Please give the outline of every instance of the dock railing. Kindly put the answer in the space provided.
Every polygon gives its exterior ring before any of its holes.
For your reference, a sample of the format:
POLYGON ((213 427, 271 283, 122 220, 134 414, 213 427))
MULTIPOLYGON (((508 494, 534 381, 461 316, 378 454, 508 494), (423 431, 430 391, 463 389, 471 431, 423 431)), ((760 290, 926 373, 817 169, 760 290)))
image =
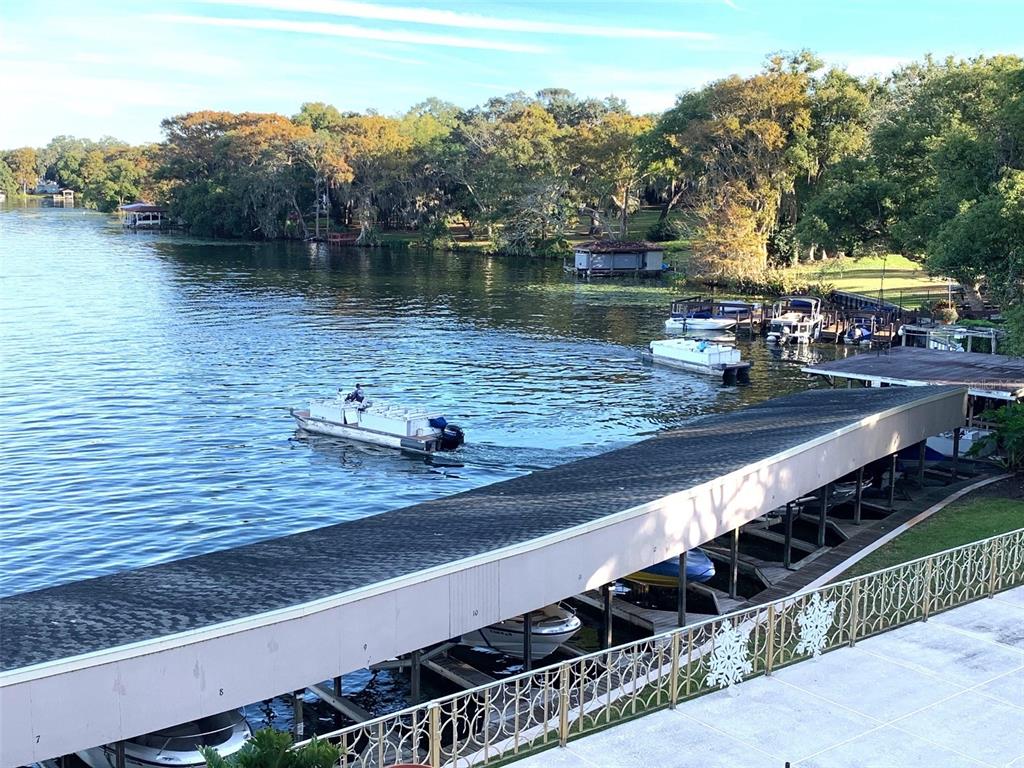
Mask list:
POLYGON ((341 766, 384 768, 397 763, 421 763, 435 768, 489 765, 569 741, 585 734, 705 694, 844 646, 852 646, 859 640, 1024 584, 1024 528, 712 619, 461 692, 320 736, 342 747, 341 766))

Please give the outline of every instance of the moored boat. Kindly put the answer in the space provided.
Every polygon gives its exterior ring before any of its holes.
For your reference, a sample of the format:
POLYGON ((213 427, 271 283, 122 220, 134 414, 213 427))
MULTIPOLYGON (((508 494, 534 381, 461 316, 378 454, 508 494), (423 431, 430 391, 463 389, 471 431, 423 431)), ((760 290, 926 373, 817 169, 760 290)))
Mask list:
POLYGON ((821 299, 805 296, 790 296, 782 299, 773 306, 766 339, 770 343, 784 344, 792 342, 803 344, 816 340, 820 335, 823 323, 823 318, 820 312, 821 299))
POLYGON ((856 345, 870 345, 873 339, 877 323, 877 318, 873 315, 855 315, 852 319, 850 324, 843 336, 843 340, 845 344, 856 345))
MULTIPOLYGON (((675 557, 658 563, 627 576, 628 580, 652 586, 677 587, 679 579, 679 558, 675 557)), ((686 578, 688 582, 705 583, 715 576, 715 567, 710 558, 701 549, 694 549, 687 552, 686 563, 686 578)))
POLYGON ((707 330, 724 331, 734 327, 736 323, 735 317, 719 315, 713 315, 709 312, 693 312, 686 314, 672 315, 665 322, 665 330, 707 330))
MULTIPOLYGON (((583 623, 572 610, 560 604, 555 604, 531 613, 531 659, 535 661, 548 657, 579 631, 583 623)), ((513 658, 524 658, 525 616, 517 616, 463 635, 460 641, 466 645, 491 648, 513 658)))
POLYGON ((649 343, 649 358, 651 362, 701 373, 712 374, 722 374, 724 380, 744 380, 748 378, 750 363, 741 361, 741 352, 736 347, 690 338, 677 338, 665 340, 654 340, 649 343))
MULTIPOLYGON (((933 451, 940 456, 946 458, 952 458, 954 454, 954 436, 952 431, 948 431, 926 439, 926 446, 929 451, 933 451)), ((966 456, 975 444, 992 434, 991 430, 975 428, 966 428, 961 430, 958 447, 959 456, 966 456)))
POLYGON ((334 398, 312 400, 308 410, 290 410, 300 429, 311 433, 355 440, 381 446, 395 448, 416 453, 429 453, 454 450, 464 443, 464 431, 455 424, 449 424, 442 414, 422 408, 404 406, 378 401, 353 402, 345 400, 340 394, 334 398))
MULTIPOLYGON (((233 710, 124 740, 124 761, 126 768, 152 768, 156 766, 170 766, 174 768, 202 768, 207 764, 200 750, 200 746, 214 748, 221 757, 228 757, 238 752, 251 736, 250 726, 240 710, 233 710)), ((116 745, 110 744, 75 753, 90 768, 117 768, 116 745)))

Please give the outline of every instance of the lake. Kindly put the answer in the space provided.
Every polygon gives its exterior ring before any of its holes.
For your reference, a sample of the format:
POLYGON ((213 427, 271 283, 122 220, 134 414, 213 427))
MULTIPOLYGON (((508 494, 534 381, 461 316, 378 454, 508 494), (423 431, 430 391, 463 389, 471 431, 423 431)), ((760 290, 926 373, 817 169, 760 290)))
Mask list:
POLYGON ((638 353, 651 338, 662 338, 669 294, 658 281, 578 282, 562 274, 561 262, 454 253, 350 249, 292 243, 237 243, 122 230, 116 218, 78 209, 0 208, 0 448, 2 452, 0 594, 6 595, 179 558, 340 522, 458 492, 617 447, 704 413, 727 410, 808 386, 799 364, 836 353, 832 348, 769 350, 761 340, 738 342, 753 366, 749 387, 725 387, 711 377, 643 365, 638 353), (287 410, 360 381, 370 397, 434 405, 466 430, 467 444, 451 457, 462 466, 446 466, 384 449, 298 435, 287 410))

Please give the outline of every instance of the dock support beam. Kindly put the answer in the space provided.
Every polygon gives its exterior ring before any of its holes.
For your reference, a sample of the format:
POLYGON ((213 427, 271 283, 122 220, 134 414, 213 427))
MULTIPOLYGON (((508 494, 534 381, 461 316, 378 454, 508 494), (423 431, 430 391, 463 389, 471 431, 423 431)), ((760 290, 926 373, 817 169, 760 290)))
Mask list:
POLYGON ((793 526, 794 502, 787 502, 785 511, 784 530, 785 535, 784 546, 784 567, 789 570, 792 565, 792 542, 793 526))
POLYGON ((854 525, 861 525, 862 507, 862 501, 863 491, 862 491, 864 476, 864 468, 860 467, 857 471, 856 476, 856 484, 853 521, 854 525))
POLYGON ((739 539, 739 526, 732 531, 730 547, 730 565, 729 588, 729 596, 733 599, 737 599, 738 569, 739 539))
POLYGON ((957 480, 958 466, 960 447, 961 428, 957 427, 953 431, 953 445, 952 468, 951 480, 954 482, 957 480))
POLYGON ((293 694, 293 736, 297 739, 303 738, 304 734, 303 703, 303 691, 295 691, 293 694))
POLYGON ((686 623, 687 604, 686 606, 687 575, 686 572, 687 552, 683 551, 678 557, 677 609, 677 627, 684 627, 686 623))
POLYGON ((918 487, 923 487, 925 478, 926 442, 927 441, 923 440, 918 444, 918 457, 917 480, 918 487))
POLYGON ((612 646, 613 615, 612 610, 612 584, 605 584, 601 588, 603 607, 603 618, 601 638, 601 648, 606 649, 612 646))
POLYGON ((890 470, 889 474, 888 505, 890 512, 893 510, 894 505, 896 476, 897 458, 897 454, 893 453, 891 456, 890 470))
POLYGON ((820 488, 820 503, 817 536, 817 547, 825 547, 825 537, 827 521, 829 489, 829 483, 820 488))
POLYGON ((125 768, 125 746, 124 741, 117 741, 114 749, 115 755, 114 768, 125 768))
POLYGON ((415 705, 420 703, 421 699, 421 650, 413 650, 410 656, 410 688, 411 704, 415 705))
POLYGON ((532 612, 527 611, 524 615, 523 653, 524 663, 524 668, 527 672, 532 670, 532 612))

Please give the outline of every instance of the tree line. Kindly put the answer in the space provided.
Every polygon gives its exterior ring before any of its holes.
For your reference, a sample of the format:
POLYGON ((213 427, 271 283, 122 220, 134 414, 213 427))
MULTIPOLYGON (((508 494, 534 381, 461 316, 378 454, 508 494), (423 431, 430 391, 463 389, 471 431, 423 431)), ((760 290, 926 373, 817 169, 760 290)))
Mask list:
POLYGON ((660 206, 661 217, 646 235, 655 240, 692 239, 692 274, 726 280, 761 275, 773 268, 830 256, 894 251, 925 260, 929 268, 972 287, 984 283, 1003 302, 1020 302, 1024 264, 1024 61, 1014 56, 919 61, 881 78, 858 78, 840 69, 826 69, 811 52, 772 56, 753 77, 730 76, 679 96, 674 106, 658 116, 633 114, 619 98, 583 99, 564 89, 508 94, 467 110, 433 98, 397 116, 342 111, 324 103, 307 103, 294 115, 200 111, 163 120, 163 142, 147 146, 59 137, 42 149, 22 148, 2 153, 0 185, 11 192, 43 176, 80 192, 101 211, 140 197, 164 202, 194 234, 249 238, 311 237, 333 226, 358 232, 359 243, 373 244, 383 230, 415 230, 426 245, 444 246, 457 230, 508 254, 542 254, 566 249, 566 236, 582 221, 594 237, 626 238, 631 215, 642 205, 660 206))

